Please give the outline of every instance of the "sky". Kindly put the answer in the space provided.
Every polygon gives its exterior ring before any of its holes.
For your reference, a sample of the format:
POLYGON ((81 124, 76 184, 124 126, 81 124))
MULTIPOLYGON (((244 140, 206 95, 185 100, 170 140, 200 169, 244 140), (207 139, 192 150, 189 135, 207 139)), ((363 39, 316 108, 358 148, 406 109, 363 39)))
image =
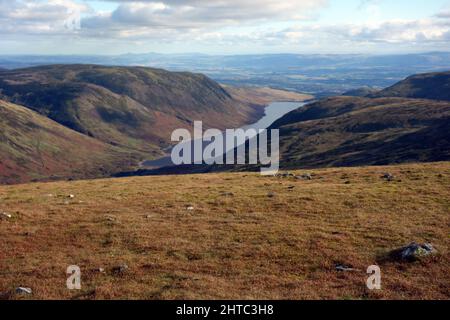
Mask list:
POLYGON ((363 53, 382 54, 436 51, 450 51, 450 0, 121 0, 0 0, 0 54, 102 54, 146 53, 151 52, 170 53, 241 54, 270 53, 363 53))

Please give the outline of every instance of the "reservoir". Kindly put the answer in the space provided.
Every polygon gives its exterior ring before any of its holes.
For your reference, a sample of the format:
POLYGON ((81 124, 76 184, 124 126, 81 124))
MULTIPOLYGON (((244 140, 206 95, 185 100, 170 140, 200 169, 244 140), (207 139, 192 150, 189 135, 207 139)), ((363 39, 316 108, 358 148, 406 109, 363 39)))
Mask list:
MULTIPOLYGON (((265 129, 269 127, 276 121, 288 113, 301 107, 307 104, 307 102, 274 102, 265 107, 265 115, 261 119, 254 123, 241 128, 245 130, 252 129, 260 130, 258 129, 265 129)), ((171 166, 173 165, 170 155, 154 160, 148 160, 141 163, 142 168, 150 168, 155 169, 163 167, 171 166)))

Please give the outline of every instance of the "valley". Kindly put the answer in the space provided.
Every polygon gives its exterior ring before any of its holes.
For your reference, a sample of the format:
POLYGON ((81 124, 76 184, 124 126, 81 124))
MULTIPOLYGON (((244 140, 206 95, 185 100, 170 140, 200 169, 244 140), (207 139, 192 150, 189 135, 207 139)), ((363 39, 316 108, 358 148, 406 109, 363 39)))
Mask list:
POLYGON ((203 75, 190 73, 172 73, 164 70, 138 67, 107 67, 95 65, 52 65, 3 72, 0 76, 0 107, 5 116, 0 134, 0 145, 3 151, 0 161, 0 183, 13 183, 44 180, 73 179, 110 176, 116 173, 136 169, 142 161, 157 159, 166 156, 166 151, 172 144, 170 138, 172 131, 178 128, 190 128, 194 120, 202 120, 206 128, 238 128, 263 118, 265 106, 276 100, 295 101, 305 101, 311 99, 310 95, 266 88, 240 87, 224 87, 203 75), (49 130, 55 136, 55 131, 45 126, 51 125, 65 131, 66 147, 52 146, 54 137, 49 137, 49 130), (30 118, 41 120, 30 128, 28 121, 16 121, 26 113, 30 118), (42 156, 38 147, 41 142, 54 150, 42 156), (80 151, 76 157, 67 157, 75 151, 80 151), (13 137, 10 133, 18 130, 21 134, 13 137), (70 144, 80 148, 68 149, 70 144), (87 143, 94 146, 86 148, 87 143), (86 141, 80 144, 79 139, 86 141))

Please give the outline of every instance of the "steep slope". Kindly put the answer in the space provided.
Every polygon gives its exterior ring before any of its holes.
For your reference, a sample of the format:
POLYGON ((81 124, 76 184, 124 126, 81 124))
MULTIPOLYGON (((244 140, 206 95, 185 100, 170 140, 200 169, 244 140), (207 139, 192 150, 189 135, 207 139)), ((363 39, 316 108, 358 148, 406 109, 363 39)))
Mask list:
POLYGON ((0 183, 12 183, 60 178, 85 178, 97 176, 107 176, 124 168, 129 168, 131 163, 137 160, 117 148, 71 130, 27 108, 0 100, 0 183))
POLYGON ((450 101, 450 71, 448 72, 430 73, 414 75, 402 81, 371 96, 372 97, 393 97, 414 98, 418 98, 450 101))
POLYGON ((241 102, 231 97, 220 85, 203 75, 187 73, 174 73, 163 70, 139 67, 108 67, 92 65, 55 65, 0 72, 0 96, 12 102, 23 105, 64 125, 79 132, 96 138, 106 143, 124 148, 150 158, 161 153, 161 148, 168 145, 171 133, 175 128, 190 127, 193 120, 203 120, 204 126, 217 128, 238 127, 254 120, 263 112, 262 108, 241 102))
POLYGON ((280 129, 281 163, 283 167, 316 167, 339 166, 380 165, 416 161, 437 161, 450 160, 450 103, 430 100, 387 98, 373 99, 365 98, 337 97, 320 101, 290 113, 271 126, 280 129))

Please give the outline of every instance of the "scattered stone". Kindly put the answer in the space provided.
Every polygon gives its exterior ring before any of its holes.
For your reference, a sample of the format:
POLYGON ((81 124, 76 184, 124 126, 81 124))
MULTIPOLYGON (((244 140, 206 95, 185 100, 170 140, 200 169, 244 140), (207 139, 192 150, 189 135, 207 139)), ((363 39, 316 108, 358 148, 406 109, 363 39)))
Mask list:
POLYGON ((273 176, 281 178, 286 178, 295 177, 295 175, 291 173, 287 172, 288 173, 280 173, 273 176))
POLYGON ((67 198, 71 198, 71 199, 75 198, 75 195, 71 194, 67 196, 69 197, 67 198))
POLYGON ((410 261, 416 261, 436 253, 436 251, 432 245, 428 243, 422 244, 418 244, 414 242, 406 246, 391 252, 391 256, 397 260, 410 261))
POLYGON ((342 272, 353 272, 360 271, 360 270, 353 268, 353 267, 342 264, 337 264, 335 267, 336 270, 342 272))
POLYGON ((395 177, 393 175, 389 173, 385 173, 382 178, 390 182, 393 181, 395 177))
POLYGON ((113 268, 113 272, 116 273, 121 274, 125 273, 129 269, 128 265, 124 264, 117 266, 113 268))
POLYGON ((110 222, 116 222, 117 219, 113 216, 105 216, 105 219, 110 222))
POLYGON ((5 212, 1 212, 3 213, 0 213, 0 219, 11 219, 12 217, 12 215, 5 212))
POLYGON ((105 273, 105 269, 101 267, 96 269, 95 270, 95 271, 101 273, 105 273))
POLYGON ((306 180, 312 180, 312 178, 311 174, 304 174, 303 176, 302 174, 302 178, 306 180))
POLYGON ((153 215, 149 214, 145 216, 146 219, 150 219, 153 218, 153 215))
POLYGON ((24 295, 31 295, 32 293, 32 289, 30 288, 23 287, 19 287, 17 288, 16 288, 15 292, 17 293, 15 294, 24 295))
POLYGON ((312 180, 312 175, 310 174, 304 174, 300 176, 296 176, 294 177, 298 180, 312 180))
POLYGON ((194 209, 194 207, 192 206, 188 206, 187 205, 186 210, 191 211, 195 210, 194 209))

